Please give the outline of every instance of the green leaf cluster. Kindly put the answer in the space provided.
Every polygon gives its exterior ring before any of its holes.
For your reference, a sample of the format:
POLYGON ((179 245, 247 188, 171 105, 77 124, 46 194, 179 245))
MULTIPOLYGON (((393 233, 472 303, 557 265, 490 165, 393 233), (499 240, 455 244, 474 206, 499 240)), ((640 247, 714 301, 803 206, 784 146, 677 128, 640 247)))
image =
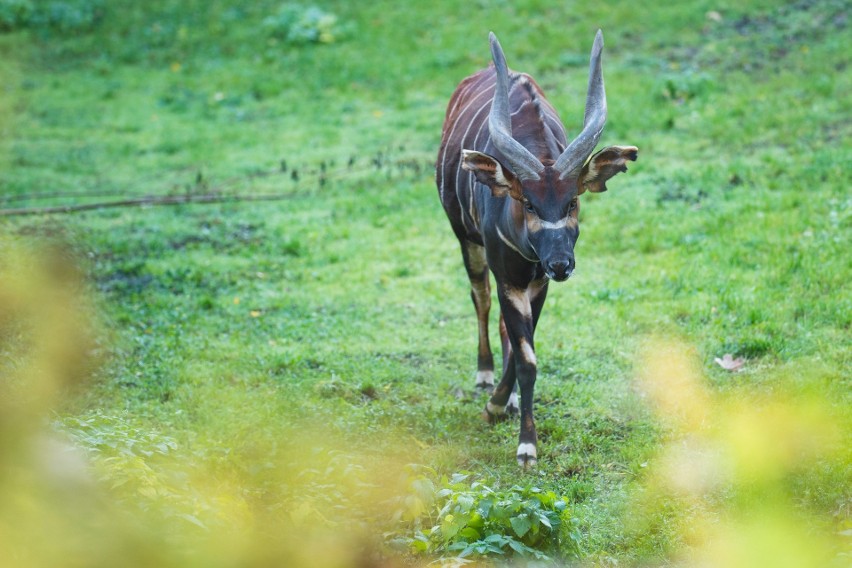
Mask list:
POLYGON ((178 444, 174 439, 158 432, 137 427, 126 416, 106 414, 98 410, 75 417, 67 417, 54 423, 54 428, 68 436, 76 446, 87 452, 93 465, 93 472, 101 482, 110 488, 111 494, 117 501, 141 512, 153 514, 164 521, 174 521, 184 526, 187 522, 203 529, 210 528, 200 518, 211 518, 214 507, 210 499, 193 490, 182 460, 177 454, 178 444))
POLYGON ((551 491, 544 491, 532 485, 514 485, 507 489, 494 488, 480 481, 469 481, 470 474, 458 473, 448 477, 442 477, 437 487, 423 475, 415 478, 411 486, 416 485, 418 495, 410 500, 408 512, 425 510, 413 534, 397 539, 397 543, 407 545, 412 552, 456 560, 491 558, 508 558, 546 561, 572 549, 575 536, 570 533, 570 517, 567 500, 551 491), (568 534, 568 546, 562 546, 560 534, 568 534), (435 491, 431 496, 423 497, 424 489, 430 487, 435 491))
POLYGON ((28 23, 32 16, 34 9, 32 3, 27 0, 0 0, 0 31, 11 31, 24 26, 28 23))
POLYGON ((66 33, 91 29, 97 25, 103 17, 104 8, 102 0, 81 0, 44 2, 34 3, 29 0, 0 0, 0 32, 9 32, 29 28, 62 32, 66 33))
POLYGON ((337 16, 314 5, 308 6, 287 3, 282 6, 277 14, 267 17, 264 21, 265 26, 273 36, 291 44, 332 43, 341 35, 342 29, 339 25, 337 16))

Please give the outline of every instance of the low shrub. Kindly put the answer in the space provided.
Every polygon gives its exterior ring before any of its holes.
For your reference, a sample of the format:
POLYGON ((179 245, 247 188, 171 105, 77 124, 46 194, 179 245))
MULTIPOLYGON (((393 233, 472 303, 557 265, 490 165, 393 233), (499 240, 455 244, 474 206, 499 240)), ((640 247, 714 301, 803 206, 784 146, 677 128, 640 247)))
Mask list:
POLYGON ((412 493, 407 498, 401 516, 411 518, 409 534, 401 534, 391 542, 398 547, 407 547, 411 552, 454 561, 489 557, 547 561, 566 552, 575 552, 578 537, 571 529, 567 500, 550 491, 543 491, 533 486, 515 485, 507 489, 497 489, 478 481, 469 482, 469 474, 459 473, 449 478, 444 477, 436 484, 423 475, 412 481, 412 493))
POLYGON ((19 31, 27 28, 67 33, 89 30, 97 26, 103 18, 104 6, 102 0, 57 1, 42 3, 34 3, 29 0, 0 0, 0 32, 6 32, 19 31))
POLYGON ((344 30, 339 24, 337 16, 314 6, 306 6, 298 4, 284 4, 276 14, 268 17, 264 20, 264 25, 272 36, 291 44, 332 43, 340 37, 344 30))

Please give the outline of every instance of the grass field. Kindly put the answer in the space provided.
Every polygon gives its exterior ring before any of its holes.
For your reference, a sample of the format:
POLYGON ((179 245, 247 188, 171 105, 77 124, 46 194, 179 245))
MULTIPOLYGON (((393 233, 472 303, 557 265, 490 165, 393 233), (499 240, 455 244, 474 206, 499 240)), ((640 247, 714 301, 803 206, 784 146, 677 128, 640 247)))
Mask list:
POLYGON ((96 210, 75 214, 0 217, 0 460, 0 554, 16 566, 114 566, 117 557, 145 566, 388 565, 466 559, 589 565, 844 566, 852 554, 852 345, 850 143, 849 2, 838 0, 642 3, 538 2, 419 3, 318 1, 286 10, 281 2, 0 1, 0 209, 80 204, 152 195, 287 194, 279 201, 96 210), (640 159, 603 194, 584 196, 575 277, 551 289, 537 333, 539 464, 527 473, 515 466, 516 421, 488 427, 479 416, 486 399, 474 392, 476 323, 458 248, 437 198, 432 175, 446 102, 458 81, 488 63, 488 31, 499 34, 510 66, 536 76, 572 134, 581 126, 590 41, 603 28, 609 119, 601 143, 638 145, 640 159), (727 353, 746 360, 742 370, 730 373, 713 362, 727 353))

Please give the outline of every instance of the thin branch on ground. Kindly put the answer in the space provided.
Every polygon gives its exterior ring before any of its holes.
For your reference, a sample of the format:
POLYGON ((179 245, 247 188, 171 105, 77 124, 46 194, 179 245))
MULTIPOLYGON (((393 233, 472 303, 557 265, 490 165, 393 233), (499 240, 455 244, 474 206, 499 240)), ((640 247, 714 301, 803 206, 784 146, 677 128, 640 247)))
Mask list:
POLYGON ((0 210, 0 216, 19 216, 62 213, 69 213, 101 209, 123 207, 132 207, 161 206, 198 203, 202 204, 236 202, 267 201, 286 200, 303 194, 292 192, 288 193, 246 195, 200 194, 153 196, 105 202, 47 207, 20 208, 0 210))
MULTIPOLYGON (((0 208, 0 217, 59 214, 123 207, 140 207, 173 205, 286 200, 305 194, 305 190, 264 194, 224 193, 243 184, 247 180, 277 176, 288 176, 299 188, 317 184, 321 189, 328 181, 344 179, 384 170, 389 179, 395 173, 409 171, 418 176, 432 164, 421 157, 390 159, 389 153, 379 152, 370 160, 368 167, 354 168, 355 159, 351 158, 347 167, 329 171, 324 162, 316 169, 303 169, 301 176, 298 169, 288 169, 284 163, 278 169, 257 171, 244 176, 225 180, 214 188, 208 187, 208 182, 199 172, 194 186, 186 185, 182 194, 177 186, 170 194, 148 195, 111 201, 39 207, 0 208)), ((31 199, 117 195, 117 192, 94 192, 70 194, 55 192, 29 194, 31 199)), ((17 200, 6 198, 6 202, 17 200)))

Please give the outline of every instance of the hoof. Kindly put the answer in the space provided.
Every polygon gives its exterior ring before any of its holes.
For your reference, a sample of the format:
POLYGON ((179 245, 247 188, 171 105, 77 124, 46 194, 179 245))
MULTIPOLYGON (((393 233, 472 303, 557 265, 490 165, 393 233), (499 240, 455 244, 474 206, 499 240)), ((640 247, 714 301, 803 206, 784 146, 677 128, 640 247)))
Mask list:
POLYGON ((485 391, 490 393, 494 387, 494 376, 493 371, 478 371, 476 375, 476 379, 475 386, 476 389, 485 391))
POLYGON ((509 418, 509 414, 507 412, 507 407, 503 406, 495 405, 489 401, 482 413, 483 419, 490 424, 495 424, 503 421, 509 418))
POLYGON ((537 465, 537 456, 535 444, 527 443, 521 443, 518 447, 516 456, 518 465, 525 469, 529 469, 537 465))
POLYGON ((537 463, 537 459, 533 457, 527 457, 517 456, 517 461, 519 466, 526 470, 536 467, 537 463))
POLYGON ((519 413, 519 406, 518 397, 517 393, 513 392, 509 398, 505 409, 506 413, 514 415, 519 413))

